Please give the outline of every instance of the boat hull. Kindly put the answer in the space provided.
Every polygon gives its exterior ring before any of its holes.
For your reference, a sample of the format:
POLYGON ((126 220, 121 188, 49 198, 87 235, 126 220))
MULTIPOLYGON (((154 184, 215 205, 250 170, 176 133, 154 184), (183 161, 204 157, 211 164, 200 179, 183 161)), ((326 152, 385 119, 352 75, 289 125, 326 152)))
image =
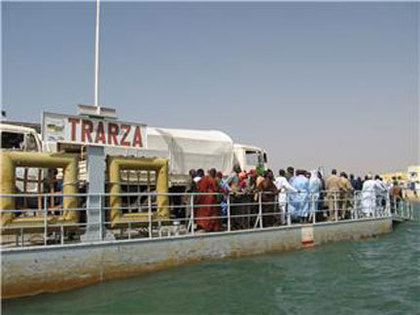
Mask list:
POLYGON ((239 257, 294 250, 336 241, 361 239, 387 233, 392 231, 392 217, 374 219, 367 219, 354 221, 322 222, 315 225, 298 225, 252 230, 200 234, 167 238, 100 242, 94 243, 84 243, 71 245, 7 249, 2 251, 2 298, 11 298, 48 292, 56 292, 77 288, 107 280, 128 277, 144 273, 195 262, 233 257, 239 257))

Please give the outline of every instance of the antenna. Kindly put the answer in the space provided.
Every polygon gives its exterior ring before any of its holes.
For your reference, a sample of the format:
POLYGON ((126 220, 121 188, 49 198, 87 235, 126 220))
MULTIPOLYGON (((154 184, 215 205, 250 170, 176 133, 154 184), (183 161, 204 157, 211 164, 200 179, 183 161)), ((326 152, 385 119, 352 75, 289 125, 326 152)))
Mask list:
POLYGON ((84 105, 80 104, 77 106, 79 115, 82 115, 99 118, 117 119, 116 110, 112 108, 101 107, 99 100, 99 91, 100 59, 100 0, 96 0, 96 14, 95 37, 95 55, 94 84, 94 105, 84 105))
POLYGON ((94 92, 94 106, 96 106, 97 111, 98 115, 100 113, 99 96, 99 52, 100 44, 99 46, 100 40, 100 0, 96 0, 96 19, 95 40, 95 71, 94 92))

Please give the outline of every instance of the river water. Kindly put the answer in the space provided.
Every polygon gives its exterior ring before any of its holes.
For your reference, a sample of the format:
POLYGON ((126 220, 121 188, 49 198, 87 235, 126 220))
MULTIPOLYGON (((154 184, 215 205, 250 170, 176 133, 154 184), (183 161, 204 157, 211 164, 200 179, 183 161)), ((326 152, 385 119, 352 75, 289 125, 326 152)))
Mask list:
POLYGON ((148 274, 129 279, 106 282, 73 291, 3 301, 3 314, 136 314, 145 313, 152 314, 278 314, 420 314, 420 220, 395 225, 393 233, 369 239, 328 244, 318 247, 298 251, 248 258, 224 260, 201 263, 148 274))

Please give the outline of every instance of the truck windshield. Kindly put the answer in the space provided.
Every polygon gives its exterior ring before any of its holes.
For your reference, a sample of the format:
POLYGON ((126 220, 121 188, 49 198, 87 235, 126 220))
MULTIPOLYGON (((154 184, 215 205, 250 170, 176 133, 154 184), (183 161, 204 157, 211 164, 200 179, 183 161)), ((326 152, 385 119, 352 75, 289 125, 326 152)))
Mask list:
POLYGON ((260 160, 260 156, 259 152, 255 151, 250 151, 248 150, 244 153, 246 153, 246 165, 252 166, 256 166, 259 165, 260 160))
POLYGON ((1 148, 4 149, 8 149, 23 150, 24 142, 24 134, 20 133, 8 132, 2 132, 1 135, 1 148))

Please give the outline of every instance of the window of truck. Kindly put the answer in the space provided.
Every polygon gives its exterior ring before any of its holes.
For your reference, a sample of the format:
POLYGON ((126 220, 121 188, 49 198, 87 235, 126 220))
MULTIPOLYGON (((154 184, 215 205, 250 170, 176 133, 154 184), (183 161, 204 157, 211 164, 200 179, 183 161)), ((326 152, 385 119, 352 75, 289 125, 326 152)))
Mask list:
POLYGON ((246 165, 255 166, 259 165, 259 163, 260 157, 259 152, 255 151, 246 150, 245 155, 246 155, 245 157, 246 165))
POLYGON ((10 132, 3 131, 2 133, 1 131, 1 147, 2 149, 6 149, 23 150, 24 146, 24 134, 20 133, 10 132))
POLYGON ((25 147, 25 151, 38 151, 36 140, 33 134, 27 134, 26 136, 25 147))

